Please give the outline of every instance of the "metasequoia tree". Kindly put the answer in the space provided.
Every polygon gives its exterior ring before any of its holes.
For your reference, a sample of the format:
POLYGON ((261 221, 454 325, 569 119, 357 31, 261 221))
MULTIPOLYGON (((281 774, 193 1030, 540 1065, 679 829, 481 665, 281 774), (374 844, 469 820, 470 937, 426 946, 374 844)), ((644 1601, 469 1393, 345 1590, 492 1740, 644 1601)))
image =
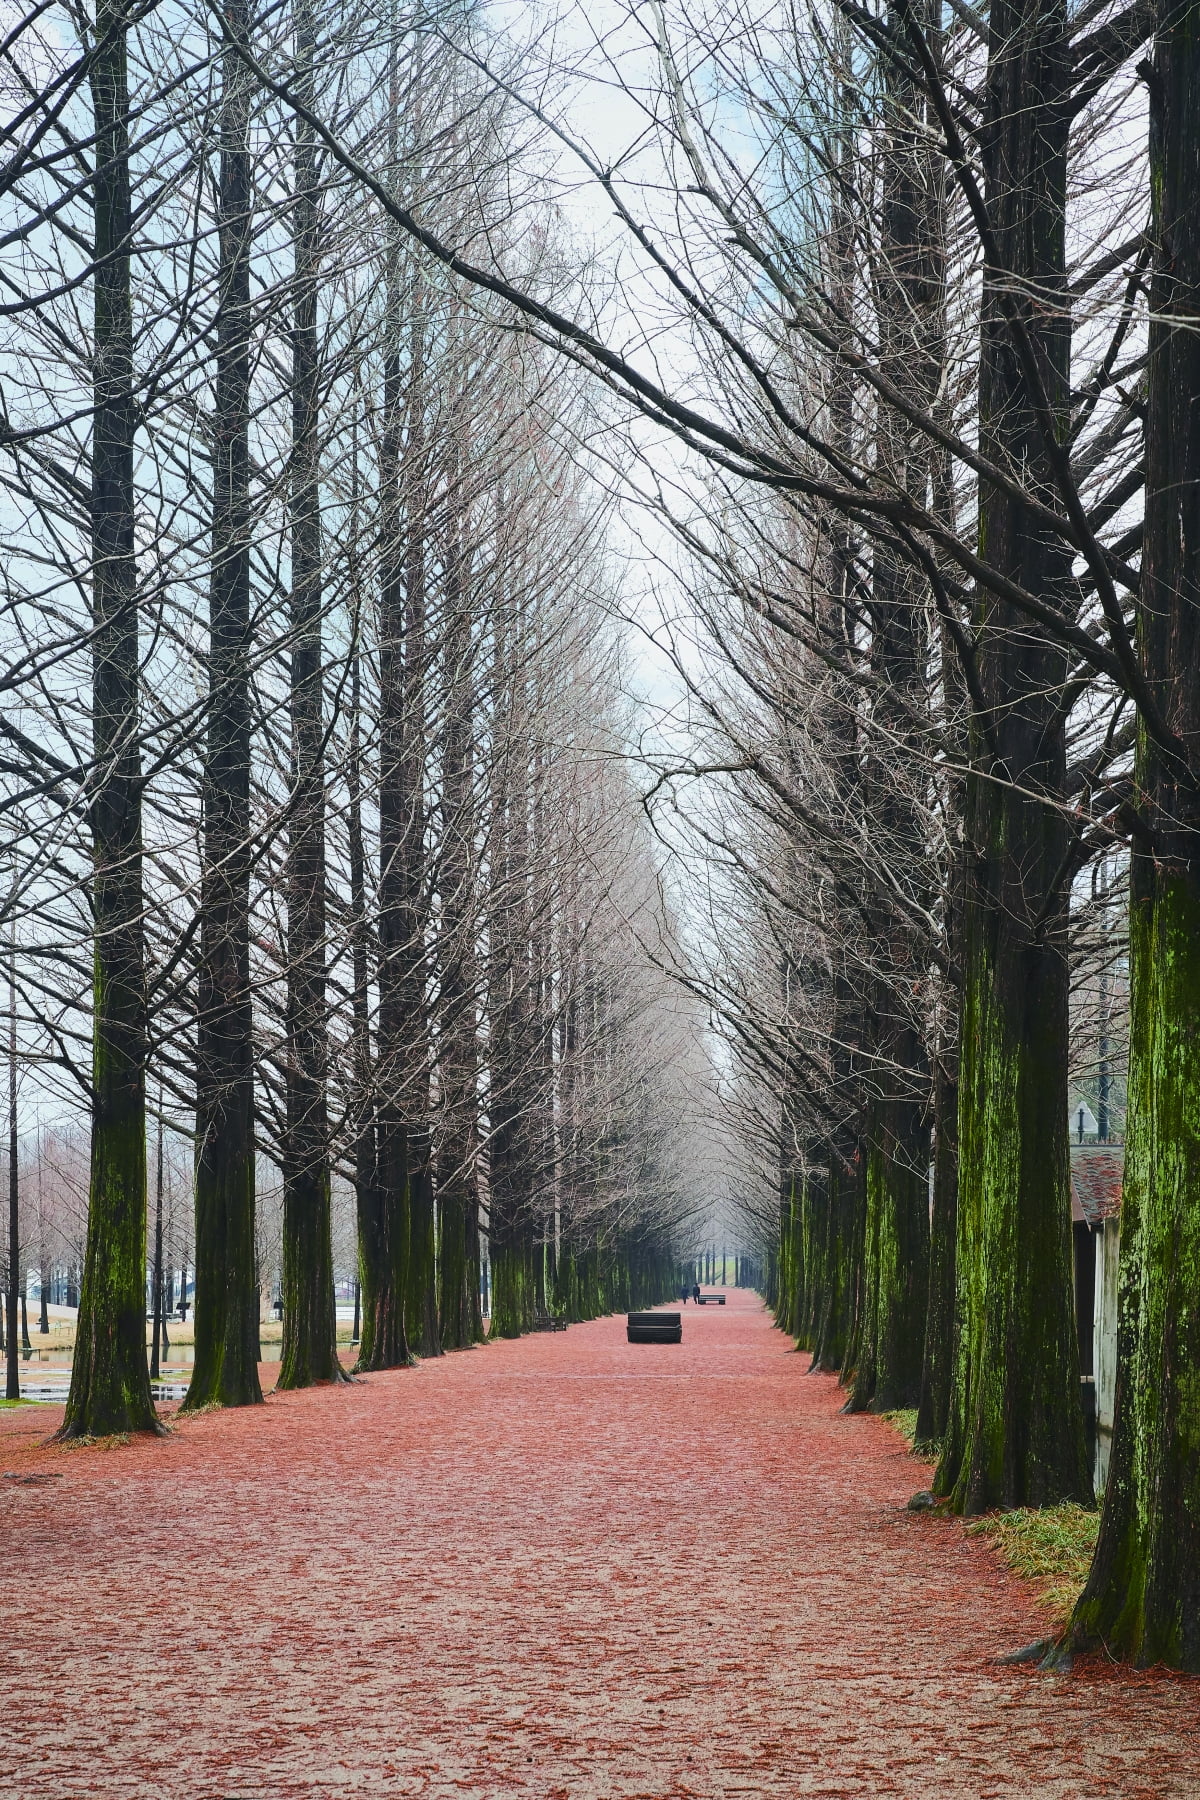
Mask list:
POLYGON ((1153 264, 1146 427, 1146 511, 1137 624, 1138 661, 1150 704, 1174 741, 1139 724, 1136 775, 1138 802, 1131 867, 1129 1109, 1122 1215, 1117 1392, 1112 1454, 1096 1559, 1070 1628, 1069 1641, 1085 1647, 1098 1642, 1144 1666, 1159 1662, 1200 1671, 1200 1409, 1196 1403, 1200 1337, 1195 1298, 1200 1270, 1200 1162, 1197 1145, 1195 1043, 1200 1002, 1200 907, 1196 749, 1200 727, 1200 597, 1196 563, 1200 523, 1200 347, 1194 326, 1200 294, 1200 8, 1163 4, 1158 13, 1153 60, 1142 69, 1149 89, 1153 264))
MULTIPOLYGON (((900 990, 923 973, 910 928, 876 905, 873 909, 877 949, 885 966, 870 995, 870 1030, 881 1073, 868 1107, 866 1138, 866 1210, 860 1338, 850 1399, 852 1408, 912 1406, 920 1396, 929 1272, 929 1216, 926 1172, 929 1160, 928 1051, 911 1009, 897 1003, 900 990)), ((881 368, 918 412, 930 412, 940 385, 944 352, 944 166, 923 132, 924 97, 912 71, 893 58, 883 58, 877 299, 881 368)), ((892 749, 887 759, 868 759, 866 809, 887 838, 892 866, 928 870, 920 812, 893 773, 894 758, 919 764, 930 717, 927 689, 929 615, 922 572, 896 548, 883 544, 875 550, 868 607, 877 737, 892 749)), ((928 439, 890 408, 878 408, 876 465, 898 489, 925 505, 932 471, 928 439)), ((911 884, 918 905, 923 900, 919 875, 911 884)))
POLYGON ((91 1170, 86 1251, 75 1352, 62 1436, 76 1437, 155 1428, 143 1336, 146 1232, 146 1010, 143 923, 140 756, 137 743, 139 682, 138 581, 135 557, 134 446, 136 416, 131 281, 132 216, 130 182, 126 11, 119 5, 99 9, 89 59, 95 147, 92 177, 94 233, 94 377, 91 514, 93 784, 89 804, 94 860, 94 975, 91 1170))
MULTIPOLYGON (((407 702, 416 697, 412 680, 415 648, 408 627, 409 592, 419 618, 422 557, 420 487, 422 390, 417 369, 412 372, 411 435, 405 443, 405 345, 420 347, 423 322, 415 317, 406 329, 404 301, 418 285, 411 263, 404 263, 394 225, 385 224, 381 415, 378 451, 379 521, 379 756, 377 802, 379 820, 377 1061, 372 1077, 375 1100, 375 1182, 361 1243, 364 1321, 359 1368, 400 1366, 411 1360, 407 1315, 411 1248, 409 1135, 404 1086, 413 1073, 411 1051, 419 1046, 412 1009, 420 990, 418 865, 423 827, 422 763, 407 702)), ((389 182, 398 178, 400 100, 398 48, 389 44, 387 149, 389 182)))
MULTIPOLYGON (((344 1378, 336 1350, 331 1205, 331 1163, 327 1091, 325 779, 320 462, 320 360, 317 317, 322 225, 319 156, 311 127, 302 118, 295 122, 294 289, 292 312, 291 620, 292 789, 288 824, 288 855, 286 1113, 282 1289, 284 1329, 279 1385, 285 1388, 344 1378)), ((312 94, 316 23, 311 6, 304 0, 293 11, 298 78, 312 94)))
POLYGON ((249 31, 249 8, 234 5, 224 17, 231 37, 221 61, 220 138, 217 222, 219 259, 212 421, 212 499, 207 718, 203 794, 203 866, 199 907, 200 937, 196 1039, 196 1267, 195 1364, 184 1407, 258 1403, 262 1397, 258 1374, 258 1302, 254 1250, 255 1194, 253 1028, 250 982, 250 702, 251 616, 249 427, 252 339, 251 279, 253 200, 249 132, 253 84, 237 47, 249 31))
POLYGON ((476 727, 480 709, 476 692, 475 636, 465 587, 472 573, 467 526, 467 472, 457 443, 447 464, 443 551, 446 624, 442 644, 444 708, 439 779, 438 928, 436 944, 437 984, 437 1060, 436 1177, 438 1216, 438 1302, 442 1341, 446 1349, 462 1348, 483 1338, 479 1283, 479 1200, 477 1187, 480 1057, 477 1028, 478 962, 476 951, 476 819, 480 804, 475 789, 476 727))
MULTIPOLYGON (((972 623, 980 699, 973 718, 967 801, 968 875, 964 921, 957 1262, 961 1331, 949 1421, 936 1485, 963 1511, 1089 1497, 1071 1290, 1066 1122, 1069 982, 1066 947, 1068 832, 1062 809, 1066 771, 1066 690, 1071 664, 1064 644, 1028 633, 1023 610, 990 593, 980 597, 972 623)), ((979 386, 981 453, 999 470, 1020 470, 1034 497, 1050 505, 1054 496, 1053 452, 1067 418, 1070 344, 1065 241, 1069 68, 1066 8, 991 8, 985 100, 984 190, 987 208, 979 386)), ((984 478, 980 492, 979 535, 990 565, 1065 619, 1071 615, 1071 551, 1031 515, 1029 500, 984 478)))

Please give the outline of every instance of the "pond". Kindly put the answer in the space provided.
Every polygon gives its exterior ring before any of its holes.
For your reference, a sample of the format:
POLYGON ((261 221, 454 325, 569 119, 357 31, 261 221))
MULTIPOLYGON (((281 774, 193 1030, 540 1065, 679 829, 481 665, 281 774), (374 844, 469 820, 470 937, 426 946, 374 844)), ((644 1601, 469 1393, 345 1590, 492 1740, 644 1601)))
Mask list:
MULTIPOLYGON (((65 1404, 69 1386, 69 1370, 64 1370, 61 1379, 55 1379, 47 1372, 40 1373, 35 1380, 21 1382, 21 1399, 36 1403, 65 1404)), ((169 1378, 151 1383, 152 1396, 156 1402, 164 1403, 182 1400, 187 1393, 187 1381, 180 1379, 173 1380, 169 1378)))

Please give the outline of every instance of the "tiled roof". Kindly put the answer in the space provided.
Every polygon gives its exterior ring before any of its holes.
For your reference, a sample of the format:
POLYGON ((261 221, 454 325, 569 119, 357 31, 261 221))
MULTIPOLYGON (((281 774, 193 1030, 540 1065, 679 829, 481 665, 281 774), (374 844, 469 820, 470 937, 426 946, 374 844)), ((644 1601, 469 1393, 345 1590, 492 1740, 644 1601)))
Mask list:
POLYGON ((1072 1145, 1070 1160, 1073 1221, 1094 1226, 1120 1212, 1123 1174, 1124 1144, 1104 1144, 1072 1145))

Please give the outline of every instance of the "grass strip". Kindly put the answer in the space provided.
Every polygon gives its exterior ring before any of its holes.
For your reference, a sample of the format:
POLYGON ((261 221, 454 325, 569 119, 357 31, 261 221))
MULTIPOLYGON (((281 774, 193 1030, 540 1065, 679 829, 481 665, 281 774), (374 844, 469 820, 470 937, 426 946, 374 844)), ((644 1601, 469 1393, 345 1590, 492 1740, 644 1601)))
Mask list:
POLYGON ((884 1412, 880 1415, 895 1427, 905 1439, 911 1449, 915 1446, 917 1411, 917 1409, 899 1409, 884 1412))
POLYGON ((1070 1502, 1044 1509, 1023 1509, 987 1515, 965 1526, 968 1534, 981 1537, 991 1544, 1017 1574, 1038 1581, 1040 1599, 1063 1620, 1068 1617, 1086 1580, 1095 1549, 1100 1513, 1070 1502))

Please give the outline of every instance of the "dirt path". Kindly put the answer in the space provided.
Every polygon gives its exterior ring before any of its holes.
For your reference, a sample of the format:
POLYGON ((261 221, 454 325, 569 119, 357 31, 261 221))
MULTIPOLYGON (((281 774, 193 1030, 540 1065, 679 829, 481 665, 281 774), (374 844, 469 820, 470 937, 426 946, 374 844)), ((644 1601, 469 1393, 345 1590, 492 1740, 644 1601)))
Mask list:
POLYGON ((576 1800, 689 1796, 1062 1796, 1200 1796, 1200 1683, 1098 1670, 1053 1679, 989 1661, 1045 1627, 1029 1593, 958 1527, 906 1514, 902 1503, 928 1477, 882 1420, 840 1417, 835 1383, 812 1376, 748 1294, 723 1309, 687 1310, 682 1347, 627 1347, 620 1319, 487 1348, 338 1391, 277 1396, 264 1409, 193 1419, 169 1442, 106 1451, 39 1449, 57 1414, 34 1408, 0 1413, 0 1465, 61 1480, 0 1483, 6 1674, 0 1712, 0 1793, 35 1800, 101 1795, 150 1800, 407 1795, 576 1800), (18 1617, 23 1659, 8 1661, 18 1617))

